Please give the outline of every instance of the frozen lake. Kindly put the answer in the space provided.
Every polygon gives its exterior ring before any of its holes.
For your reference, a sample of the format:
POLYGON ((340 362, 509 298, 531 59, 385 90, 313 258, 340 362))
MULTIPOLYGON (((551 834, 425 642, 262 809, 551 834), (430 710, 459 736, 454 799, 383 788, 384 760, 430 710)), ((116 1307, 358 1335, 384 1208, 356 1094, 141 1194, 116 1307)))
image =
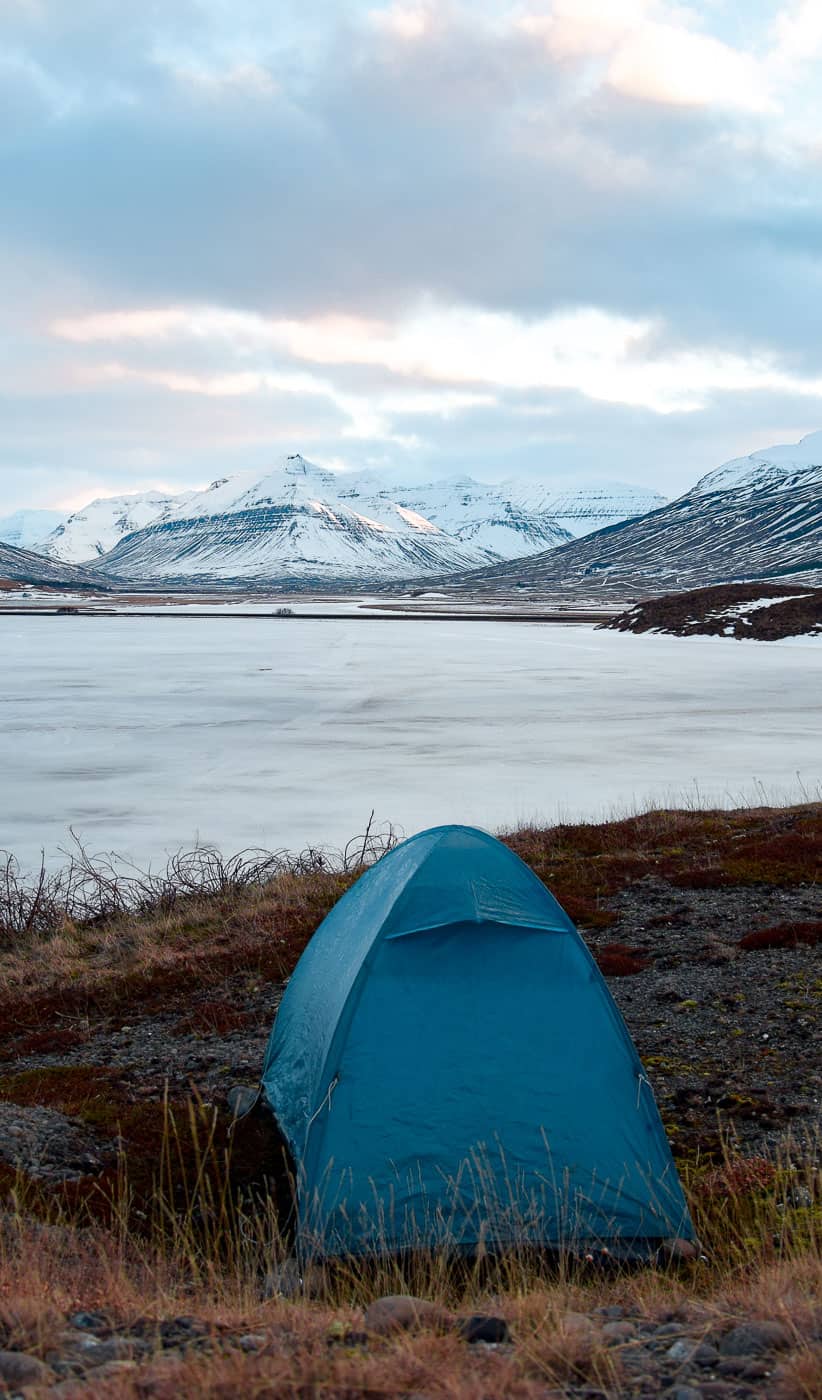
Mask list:
POLYGON ((769 644, 627 635, 576 627, 492 622, 306 620, 7 616, 0 619, 0 847, 13 851, 25 866, 57 856, 71 826, 95 850, 115 850, 142 863, 200 839, 232 853, 247 845, 299 848, 310 842, 340 844, 363 830, 371 809, 407 833, 448 820, 496 828, 534 819, 611 815, 658 802, 709 805, 818 796, 822 779, 822 640, 769 644))

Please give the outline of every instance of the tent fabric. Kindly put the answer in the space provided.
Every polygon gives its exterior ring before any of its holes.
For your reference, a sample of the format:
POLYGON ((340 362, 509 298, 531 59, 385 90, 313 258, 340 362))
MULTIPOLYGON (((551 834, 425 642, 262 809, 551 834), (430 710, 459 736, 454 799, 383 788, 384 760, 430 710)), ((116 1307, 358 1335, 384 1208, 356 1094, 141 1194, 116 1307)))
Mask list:
POLYGON ((630 1036, 598 969, 570 919, 541 882, 511 850, 489 835, 469 827, 447 826, 420 833, 395 849, 362 875, 317 929, 286 988, 265 1057, 261 1088, 293 1155, 297 1175, 300 1244, 323 1254, 341 1254, 423 1247, 503 1248, 523 1242, 560 1249, 605 1246, 628 1255, 672 1235, 692 1238, 692 1226, 656 1104, 630 1036))

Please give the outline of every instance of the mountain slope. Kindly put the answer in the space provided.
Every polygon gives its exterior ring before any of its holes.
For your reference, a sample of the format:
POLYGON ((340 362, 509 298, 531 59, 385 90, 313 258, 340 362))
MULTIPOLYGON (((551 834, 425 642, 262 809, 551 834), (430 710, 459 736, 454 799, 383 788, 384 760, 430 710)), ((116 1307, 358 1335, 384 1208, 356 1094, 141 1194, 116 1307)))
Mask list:
POLYGON ((622 521, 644 515, 666 504, 666 498, 650 489, 615 482, 559 488, 531 481, 514 479, 502 483, 501 489, 515 506, 524 511, 539 512, 550 518, 572 538, 578 538, 622 521))
POLYGON ((258 480, 249 474, 219 481, 170 511, 163 518, 126 537, 100 562, 105 571, 119 578, 207 582, 241 580, 299 584, 347 581, 356 582, 434 574, 470 567, 486 560, 489 555, 451 537, 415 512, 379 498, 356 499, 356 510, 339 497, 339 477, 294 455, 279 469, 258 480))
POLYGON ((356 509, 379 510, 378 501, 390 501, 427 519, 441 530, 484 554, 489 561, 516 558, 558 545, 571 537, 544 508, 515 500, 504 489, 462 477, 413 486, 381 483, 374 473, 357 478, 341 478, 338 486, 340 498, 356 509))
POLYGON ((43 553, 53 558, 75 563, 91 561, 111 550, 125 536, 159 518, 185 501, 188 496, 173 496, 157 490, 142 493, 95 499, 87 506, 64 519, 41 542, 40 547, 43 553))
POLYGON ((624 596, 636 592, 651 594, 745 579, 774 578, 822 582, 822 431, 793 446, 777 447, 732 461, 704 477, 680 498, 639 519, 625 521, 551 551, 511 564, 495 566, 446 582, 461 593, 493 594, 524 588, 543 594, 624 596))
POLYGON ((36 553, 0 543, 0 579, 23 584, 89 589, 98 589, 107 587, 107 581, 92 571, 50 559, 36 553))
POLYGON ((59 511, 44 509, 23 509, 0 519, 0 542, 9 544, 19 549, 36 550, 63 518, 59 511))

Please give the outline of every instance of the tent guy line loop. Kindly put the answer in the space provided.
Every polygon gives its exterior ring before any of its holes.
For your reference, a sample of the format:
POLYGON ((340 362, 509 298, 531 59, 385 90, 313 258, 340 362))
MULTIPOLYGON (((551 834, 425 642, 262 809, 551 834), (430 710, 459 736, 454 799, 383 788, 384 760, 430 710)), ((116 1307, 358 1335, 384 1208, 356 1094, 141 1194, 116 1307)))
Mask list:
POLYGON ((643 1082, 650 1090, 652 1086, 647 1078, 641 1071, 637 1071, 637 1092, 636 1107, 638 1111, 640 1105, 641 1089, 643 1082))
POLYGON ((315 1112, 308 1121, 306 1128, 306 1138, 311 1127, 325 1107, 330 1113, 333 1093, 339 1081, 339 1074, 336 1074, 330 1083, 327 1090, 315 1112))

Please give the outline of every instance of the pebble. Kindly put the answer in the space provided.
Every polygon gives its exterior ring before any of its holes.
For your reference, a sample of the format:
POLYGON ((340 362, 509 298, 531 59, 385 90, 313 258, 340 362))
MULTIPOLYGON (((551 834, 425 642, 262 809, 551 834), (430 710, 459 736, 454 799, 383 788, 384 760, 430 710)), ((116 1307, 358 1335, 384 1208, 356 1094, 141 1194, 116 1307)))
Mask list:
POLYGON ((770 1368, 767 1362, 759 1358, 754 1357, 738 1356, 720 1360, 717 1369, 720 1376, 736 1376, 742 1379, 762 1379, 770 1374, 770 1368))
POLYGON ((699 1243, 677 1237, 664 1241, 660 1247, 659 1253, 664 1261, 677 1264, 693 1262, 699 1259, 700 1253, 699 1243))
POLYGON ((472 1316, 457 1323, 457 1331, 463 1339, 470 1344, 484 1343, 494 1345, 509 1344, 512 1340, 509 1327, 503 1318, 480 1315, 472 1316))
POLYGON ((128 1339, 116 1336, 100 1342, 94 1347, 90 1348, 86 1354, 86 1358, 89 1364, 95 1368, 110 1363, 133 1359, 136 1350, 135 1343, 128 1339))
POLYGON ((245 1352, 256 1352, 266 1345, 268 1338, 263 1334, 257 1334, 249 1333, 238 1338, 237 1344, 240 1349, 245 1352))
POLYGON ((52 1373, 49 1367, 37 1358, 24 1353, 5 1351, 0 1351, 0 1381, 7 1387, 15 1389, 25 1389, 31 1386, 47 1384, 52 1378, 52 1373))
POLYGON ((453 1317, 446 1310, 435 1303, 408 1295, 390 1295, 372 1302, 365 1311, 364 1321, 365 1329, 378 1335, 388 1335, 396 1331, 422 1329, 445 1330, 453 1325, 453 1317))
POLYGON ((699 1390, 700 1400, 730 1400, 738 1395, 737 1387, 725 1381, 714 1381, 701 1384, 699 1390))
POLYGON ((689 1362, 693 1359, 697 1347, 697 1343, 690 1339, 680 1339, 672 1344, 665 1353, 667 1359, 679 1365, 685 1364, 689 1362))
POLYGON ((588 1315, 568 1310, 560 1319, 561 1331, 587 1339, 592 1338, 597 1329, 595 1323, 588 1315))
POLYGON ((602 1326, 601 1333, 604 1340, 610 1345, 618 1345, 626 1343, 633 1339, 636 1334, 636 1328, 630 1321, 609 1321, 602 1326))
POLYGON ((709 1368, 715 1366, 719 1359, 719 1352, 717 1348, 709 1343, 702 1342, 698 1345, 695 1350, 691 1359, 693 1363, 703 1368, 709 1368))
POLYGON ((68 1320, 71 1327, 76 1329, 93 1331, 107 1326, 108 1320, 104 1314, 97 1312, 80 1311, 71 1315, 68 1320))
POLYGON ((721 1339, 719 1349, 722 1357, 741 1356, 757 1356, 769 1351, 787 1348, 791 1345, 793 1338, 790 1329, 783 1323, 776 1321, 763 1321, 761 1322, 745 1322, 734 1327, 721 1339))

